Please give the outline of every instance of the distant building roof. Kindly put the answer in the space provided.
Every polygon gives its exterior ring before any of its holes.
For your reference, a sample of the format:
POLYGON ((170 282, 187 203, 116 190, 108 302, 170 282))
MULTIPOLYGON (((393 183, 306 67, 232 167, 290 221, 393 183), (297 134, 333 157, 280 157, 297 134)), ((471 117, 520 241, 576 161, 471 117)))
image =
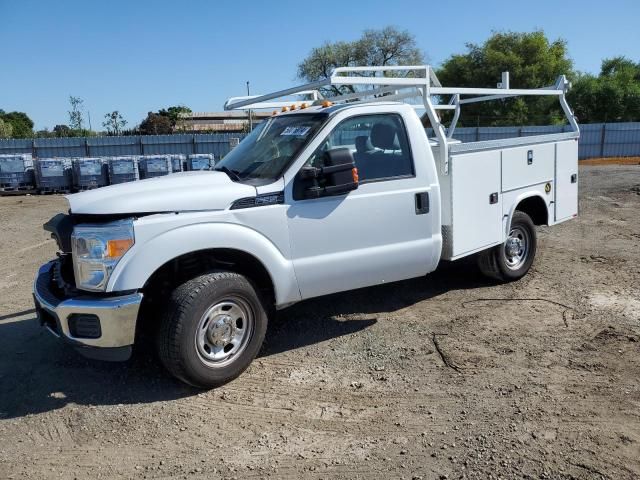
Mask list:
MULTIPOLYGON (((246 126, 249 120, 247 111, 224 111, 222 112, 203 112, 181 113, 181 130, 190 131, 211 131, 240 132, 246 130, 246 126)), ((271 112, 257 111, 252 111, 252 117, 255 124, 271 116, 271 112)))
MULTIPOLYGON (((243 119, 247 120, 248 116, 247 111, 241 111, 235 110, 233 111, 211 112, 200 112, 184 113, 180 115, 186 119, 243 119)), ((272 112, 258 111, 252 111, 253 118, 265 118, 271 116, 272 112)))

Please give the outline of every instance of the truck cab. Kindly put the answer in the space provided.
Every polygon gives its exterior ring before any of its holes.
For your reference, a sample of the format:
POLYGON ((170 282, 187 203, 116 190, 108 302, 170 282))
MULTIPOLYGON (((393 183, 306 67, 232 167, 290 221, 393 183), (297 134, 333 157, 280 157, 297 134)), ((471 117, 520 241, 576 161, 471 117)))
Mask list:
MULTIPOLYGON (((278 108, 211 171, 186 172, 69 195, 70 213, 56 216, 44 226, 59 242, 59 258, 41 267, 34 285, 35 304, 42 322, 51 332, 75 345, 84 355, 107 359, 127 359, 138 334, 153 332, 162 362, 173 375, 189 384, 205 388, 220 385, 238 376, 257 355, 265 335, 270 312, 311 297, 422 276, 436 269, 440 261, 477 255, 480 268, 490 276, 506 281, 519 279, 530 269, 536 250, 535 225, 553 225, 577 214, 577 131, 565 136, 521 139, 511 143, 463 144, 448 137, 440 124, 428 90, 434 79, 428 66, 424 76, 392 87, 388 85, 393 79, 380 77, 376 100, 362 101, 349 94, 328 101, 315 94, 311 101, 272 102, 276 98, 308 90, 309 85, 263 96, 229 100, 227 108, 278 108), (421 95, 436 136, 430 140, 414 105, 402 102, 398 90, 408 87, 421 95)), ((329 82, 360 81, 336 71, 329 82)), ((468 95, 487 95, 496 93, 481 89, 468 95)), ((564 87, 553 90, 564 101, 564 87)))

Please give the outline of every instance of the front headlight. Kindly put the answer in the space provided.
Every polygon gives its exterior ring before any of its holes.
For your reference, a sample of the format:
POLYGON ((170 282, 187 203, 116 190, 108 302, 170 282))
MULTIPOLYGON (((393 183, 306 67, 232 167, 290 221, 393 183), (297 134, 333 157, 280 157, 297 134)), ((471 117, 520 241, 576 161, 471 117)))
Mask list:
POLYGON ((75 227, 71 238, 76 286, 81 289, 96 291, 105 291, 110 276, 114 268, 120 259, 134 245, 134 235, 132 218, 103 224, 79 225, 75 227))

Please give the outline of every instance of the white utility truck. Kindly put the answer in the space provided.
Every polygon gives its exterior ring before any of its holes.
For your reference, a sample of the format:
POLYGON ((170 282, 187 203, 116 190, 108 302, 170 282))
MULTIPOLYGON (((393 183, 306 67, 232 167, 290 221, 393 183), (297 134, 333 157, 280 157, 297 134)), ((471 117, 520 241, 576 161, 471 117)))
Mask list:
POLYGON ((476 254, 482 272, 502 281, 516 280, 527 274, 536 253, 536 225, 553 225, 577 216, 578 126, 564 96, 569 84, 563 75, 555 85, 539 89, 510 89, 507 73, 497 88, 443 88, 429 66, 337 68, 328 79, 258 97, 241 97, 228 100, 225 109, 277 108, 272 116, 260 124, 211 171, 186 172, 67 196, 71 209, 44 224, 60 245, 58 258, 40 267, 34 286, 35 305, 42 324, 90 357, 115 360, 128 358, 138 334, 155 334, 160 359, 172 374, 191 385, 205 388, 222 384, 238 376, 258 354, 265 335, 269 313, 308 298, 426 275, 435 270, 441 260, 453 260, 476 254), (500 100, 516 96, 556 96, 572 128, 569 132, 462 144, 453 138, 461 107, 468 103, 500 100), (352 92, 324 99, 319 91, 349 85, 352 92), (452 110, 449 128, 442 125, 438 110, 452 110), (432 126, 435 138, 428 138, 423 120, 432 126), (304 98, 292 102, 282 101, 297 95, 304 98))

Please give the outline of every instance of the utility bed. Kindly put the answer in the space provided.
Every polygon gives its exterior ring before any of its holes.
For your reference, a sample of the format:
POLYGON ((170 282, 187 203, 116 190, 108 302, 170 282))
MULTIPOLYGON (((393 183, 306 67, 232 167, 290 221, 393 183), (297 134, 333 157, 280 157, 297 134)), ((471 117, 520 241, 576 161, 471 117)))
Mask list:
MULTIPOLYGON (((539 223, 551 225, 570 219, 577 215, 577 195, 578 141, 571 132, 566 138, 550 141, 546 138, 530 137, 469 143, 451 142, 449 146, 449 172, 438 171, 442 202, 442 230, 443 240, 442 259, 453 260, 502 243, 515 205, 519 204, 518 197, 535 189, 540 200, 550 206, 549 217, 539 223)), ((439 143, 431 141, 434 158, 439 156, 439 143)))

